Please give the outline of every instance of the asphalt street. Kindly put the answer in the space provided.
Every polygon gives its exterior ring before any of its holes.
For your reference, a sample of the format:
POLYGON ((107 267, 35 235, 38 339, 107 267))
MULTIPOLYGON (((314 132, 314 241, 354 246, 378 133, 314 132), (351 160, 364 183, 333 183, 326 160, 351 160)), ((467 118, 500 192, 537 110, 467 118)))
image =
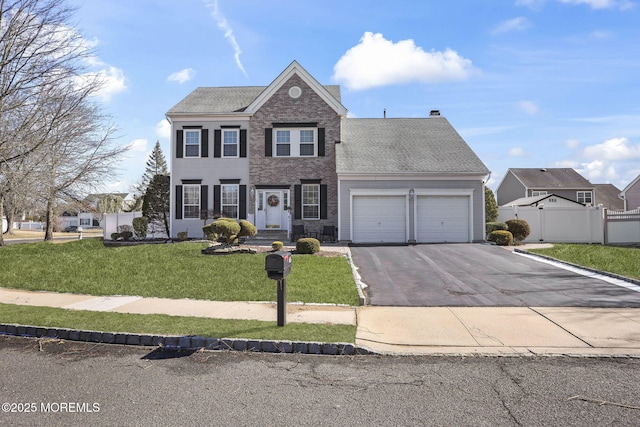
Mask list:
POLYGON ((255 426, 291 425, 418 426, 428 425, 483 426, 577 426, 596 425, 637 426, 640 407, 640 359, 551 358, 547 357, 442 357, 320 356, 231 352, 198 352, 164 353, 156 349, 0 336, 0 404, 0 425, 58 425, 181 426, 222 425, 255 426))
POLYGON ((353 262, 359 269, 362 281, 368 286, 367 291, 371 305, 386 306, 412 306, 435 307, 445 306, 482 307, 640 307, 640 293, 614 285, 598 279, 581 275, 518 255, 497 246, 478 244, 440 244, 436 245, 351 247, 353 262))

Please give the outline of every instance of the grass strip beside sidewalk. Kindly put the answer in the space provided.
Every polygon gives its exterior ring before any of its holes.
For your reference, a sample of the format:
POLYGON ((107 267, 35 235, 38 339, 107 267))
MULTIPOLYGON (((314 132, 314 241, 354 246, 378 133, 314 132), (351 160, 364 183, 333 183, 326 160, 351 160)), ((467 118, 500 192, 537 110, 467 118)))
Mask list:
POLYGON ((185 336, 189 335, 213 338, 237 338, 267 340, 280 340, 310 342, 333 342, 355 343, 356 326, 295 323, 288 323, 283 327, 277 327, 275 320, 271 322, 248 320, 231 320, 162 315, 147 315, 60 309, 58 308, 25 306, 0 303, 0 323, 52 328, 63 328, 104 332, 185 336))

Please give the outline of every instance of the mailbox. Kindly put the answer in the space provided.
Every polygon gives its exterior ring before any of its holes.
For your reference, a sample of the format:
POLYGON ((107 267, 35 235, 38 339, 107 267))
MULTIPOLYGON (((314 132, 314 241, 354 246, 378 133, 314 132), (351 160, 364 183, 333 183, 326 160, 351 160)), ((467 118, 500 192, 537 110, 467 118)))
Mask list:
POLYGON ((265 262, 265 271, 267 272, 268 278, 276 280, 280 280, 284 279, 289 275, 291 268, 291 253, 284 251, 278 251, 267 255, 265 262))

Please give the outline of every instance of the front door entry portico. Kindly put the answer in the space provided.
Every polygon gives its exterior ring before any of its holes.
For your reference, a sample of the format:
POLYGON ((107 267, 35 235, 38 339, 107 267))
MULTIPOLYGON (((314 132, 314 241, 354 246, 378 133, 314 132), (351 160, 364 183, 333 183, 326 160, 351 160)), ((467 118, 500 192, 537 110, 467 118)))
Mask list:
POLYGON ((282 205, 282 191, 265 191, 266 228, 271 229, 281 229, 282 205))

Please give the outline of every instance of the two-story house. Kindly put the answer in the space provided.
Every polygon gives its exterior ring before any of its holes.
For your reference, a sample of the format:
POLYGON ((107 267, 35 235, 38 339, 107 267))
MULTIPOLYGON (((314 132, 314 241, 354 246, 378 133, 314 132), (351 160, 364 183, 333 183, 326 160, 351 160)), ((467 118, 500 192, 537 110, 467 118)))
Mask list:
POLYGON ((310 230, 318 230, 324 225, 337 225, 337 184, 334 143, 340 139, 340 122, 348 111, 340 104, 340 86, 322 86, 294 60, 268 87, 202 87, 195 90, 166 113, 172 127, 171 184, 171 235, 185 230, 189 236, 202 236, 203 212, 251 220, 259 230, 290 230, 293 223, 304 225, 310 230))
POLYGON ((587 205, 594 205, 595 191, 594 185, 572 168, 510 168, 507 172, 497 188, 496 195, 498 206, 503 206, 514 200, 526 197, 554 194, 587 205))
POLYGON ((290 231, 294 225, 304 226, 305 230, 319 232, 326 226, 337 227, 339 240, 361 243, 466 242, 482 240, 484 236, 484 177, 490 172, 445 118, 434 110, 429 117, 412 119, 347 119, 347 110, 341 103, 340 86, 321 84, 294 60, 270 85, 263 87, 202 87, 196 89, 166 113, 172 129, 171 178, 171 237, 186 231, 190 237, 202 237, 203 218, 212 214, 253 221, 259 232, 267 230, 290 231))

